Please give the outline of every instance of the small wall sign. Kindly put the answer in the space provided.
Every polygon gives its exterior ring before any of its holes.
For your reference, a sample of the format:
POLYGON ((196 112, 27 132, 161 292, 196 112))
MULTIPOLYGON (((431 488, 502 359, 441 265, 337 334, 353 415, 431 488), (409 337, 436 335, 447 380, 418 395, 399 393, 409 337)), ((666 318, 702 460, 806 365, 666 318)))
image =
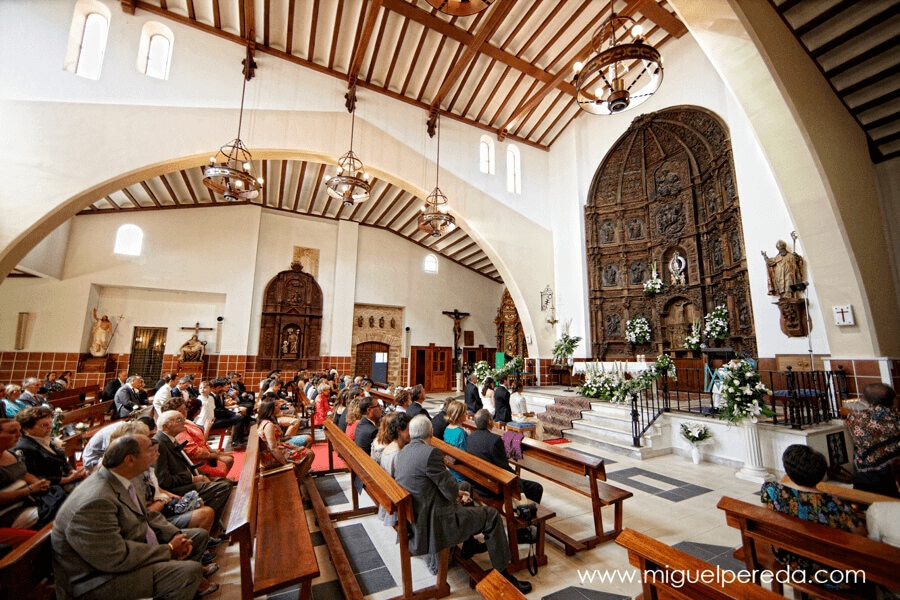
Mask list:
POLYGON ((847 305, 845 306, 834 306, 833 311, 836 326, 850 326, 855 325, 853 310, 851 305, 847 305))

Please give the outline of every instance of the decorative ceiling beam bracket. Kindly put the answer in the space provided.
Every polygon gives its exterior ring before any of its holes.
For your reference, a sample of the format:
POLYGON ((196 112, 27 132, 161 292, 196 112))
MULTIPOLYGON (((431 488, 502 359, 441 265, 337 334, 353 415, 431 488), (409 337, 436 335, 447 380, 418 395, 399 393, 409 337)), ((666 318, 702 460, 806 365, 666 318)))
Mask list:
POLYGON ((354 79, 348 91, 344 96, 345 100, 345 106, 350 113, 354 113, 357 100, 356 89, 357 91, 356 80, 354 79))
POLYGON ((436 135, 437 121, 439 115, 439 111, 437 107, 431 107, 427 121, 427 132, 429 136, 433 138, 436 135))

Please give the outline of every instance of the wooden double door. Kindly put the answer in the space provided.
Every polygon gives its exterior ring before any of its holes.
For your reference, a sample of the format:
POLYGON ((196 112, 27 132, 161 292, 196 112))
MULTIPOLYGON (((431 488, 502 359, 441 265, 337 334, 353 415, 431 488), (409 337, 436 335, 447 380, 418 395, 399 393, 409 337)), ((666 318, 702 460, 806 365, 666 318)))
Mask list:
POLYGON ((452 361, 453 357, 452 347, 437 347, 433 344, 428 346, 411 346, 410 379, 412 385, 422 384, 426 392, 444 392, 451 391, 453 383, 452 361))

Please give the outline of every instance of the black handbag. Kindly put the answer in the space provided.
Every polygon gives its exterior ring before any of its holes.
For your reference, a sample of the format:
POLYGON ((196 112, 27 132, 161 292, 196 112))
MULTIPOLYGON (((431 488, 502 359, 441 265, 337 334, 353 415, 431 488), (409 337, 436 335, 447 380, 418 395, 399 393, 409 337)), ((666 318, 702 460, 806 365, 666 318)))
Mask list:
POLYGON ((52 521, 68 495, 61 485, 53 484, 49 486, 48 490, 39 496, 35 497, 36 504, 38 511, 38 520, 34 528, 39 529, 52 521))

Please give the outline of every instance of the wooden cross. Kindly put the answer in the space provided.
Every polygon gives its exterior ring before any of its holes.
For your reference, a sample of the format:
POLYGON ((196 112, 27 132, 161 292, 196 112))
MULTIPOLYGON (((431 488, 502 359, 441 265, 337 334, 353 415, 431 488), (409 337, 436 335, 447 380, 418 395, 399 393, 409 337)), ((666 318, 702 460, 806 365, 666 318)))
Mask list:
POLYGON ((199 331, 213 331, 213 328, 201 328, 198 321, 197 323, 196 321, 195 326, 183 327, 179 328, 182 330, 193 330, 195 335, 199 337, 199 331))

